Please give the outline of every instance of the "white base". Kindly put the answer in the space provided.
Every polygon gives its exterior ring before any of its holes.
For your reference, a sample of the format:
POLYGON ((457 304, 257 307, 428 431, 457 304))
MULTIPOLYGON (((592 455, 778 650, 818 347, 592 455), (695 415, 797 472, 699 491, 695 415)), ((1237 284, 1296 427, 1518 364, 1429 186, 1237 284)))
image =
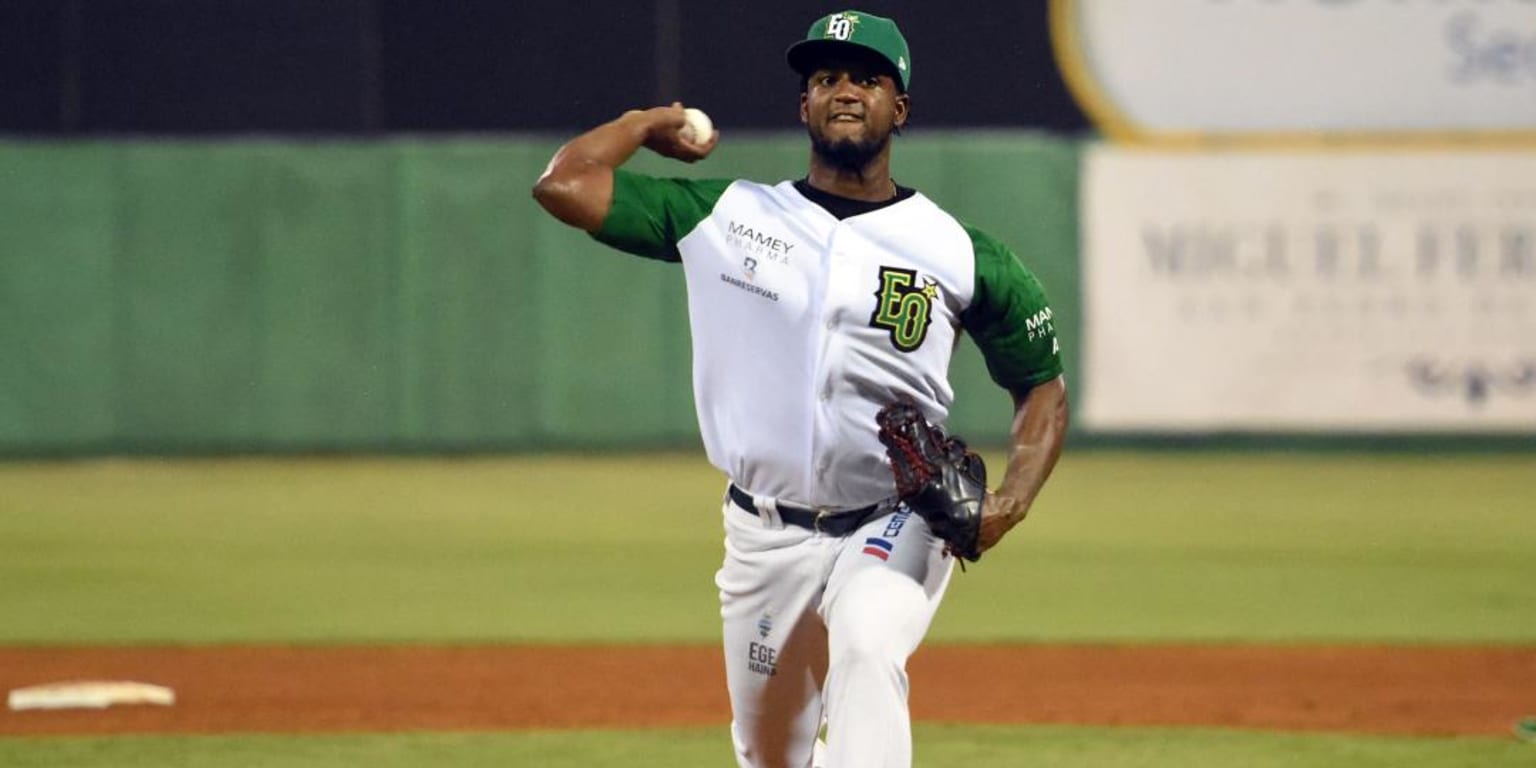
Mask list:
POLYGON ((84 709, 102 709, 118 704, 148 704, 171 706, 175 700, 174 691, 167 687, 145 683, 125 681, 70 681, 19 688, 9 692, 8 705, 11 710, 86 708, 84 709))

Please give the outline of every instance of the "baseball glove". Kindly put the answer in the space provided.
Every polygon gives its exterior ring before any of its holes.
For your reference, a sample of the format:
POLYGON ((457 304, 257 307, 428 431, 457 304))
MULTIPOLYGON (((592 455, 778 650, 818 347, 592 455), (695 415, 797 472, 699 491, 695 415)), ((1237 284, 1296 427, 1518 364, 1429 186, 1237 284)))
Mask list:
POLYGON ((986 494, 986 470, 983 460, 957 437, 946 435, 942 429, 928 422, 914 403, 904 400, 884 406, 876 416, 879 439, 886 448, 899 497, 927 521, 931 530, 948 544, 948 551, 974 563, 980 558, 979 543, 982 504, 986 494))

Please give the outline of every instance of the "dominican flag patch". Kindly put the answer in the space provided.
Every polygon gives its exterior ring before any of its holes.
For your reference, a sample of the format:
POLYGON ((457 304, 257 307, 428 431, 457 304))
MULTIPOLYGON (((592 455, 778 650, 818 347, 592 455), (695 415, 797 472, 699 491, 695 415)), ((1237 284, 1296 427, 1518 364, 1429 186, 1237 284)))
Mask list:
POLYGON ((866 539, 863 553, 876 557, 883 561, 887 560, 893 550, 893 543, 880 538, 872 537, 866 539))

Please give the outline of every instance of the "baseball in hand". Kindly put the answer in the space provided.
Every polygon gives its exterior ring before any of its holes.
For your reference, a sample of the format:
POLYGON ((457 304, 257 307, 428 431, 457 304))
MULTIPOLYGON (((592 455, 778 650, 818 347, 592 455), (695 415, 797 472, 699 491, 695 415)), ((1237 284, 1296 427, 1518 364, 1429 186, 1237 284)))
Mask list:
POLYGON ((713 123, 707 114, 696 108, 686 108, 685 113, 685 123, 679 132, 680 138, 686 143, 696 145, 703 145, 708 143, 713 134, 713 123))

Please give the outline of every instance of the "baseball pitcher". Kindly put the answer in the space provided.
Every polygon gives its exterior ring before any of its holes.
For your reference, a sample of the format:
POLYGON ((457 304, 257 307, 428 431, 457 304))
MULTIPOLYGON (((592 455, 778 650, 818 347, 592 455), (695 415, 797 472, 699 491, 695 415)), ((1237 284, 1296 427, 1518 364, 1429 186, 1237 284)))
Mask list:
POLYGON ((722 500, 726 553, 717 574, 735 753, 740 766, 806 768, 816 759, 836 768, 911 765, 912 756, 906 663, 928 630, 957 559, 977 560, 1023 519, 1057 461, 1067 422, 1067 396, 1051 310, 1038 280, 1005 245, 890 177, 891 141, 908 119, 913 61, 906 41, 893 20, 850 9, 825 16, 786 51, 789 67, 800 76, 799 117, 809 136, 809 161, 803 178, 774 183, 654 178, 621 169, 641 146, 686 163, 707 158, 720 137, 680 104, 630 111, 575 138, 558 151, 533 190, 537 201, 556 218, 623 252, 680 264, 688 294, 697 418, 708 458, 728 479, 722 500), (980 458, 943 429, 954 396, 946 372, 962 331, 978 344, 993 379, 1013 395, 1008 463, 991 489, 980 458))

